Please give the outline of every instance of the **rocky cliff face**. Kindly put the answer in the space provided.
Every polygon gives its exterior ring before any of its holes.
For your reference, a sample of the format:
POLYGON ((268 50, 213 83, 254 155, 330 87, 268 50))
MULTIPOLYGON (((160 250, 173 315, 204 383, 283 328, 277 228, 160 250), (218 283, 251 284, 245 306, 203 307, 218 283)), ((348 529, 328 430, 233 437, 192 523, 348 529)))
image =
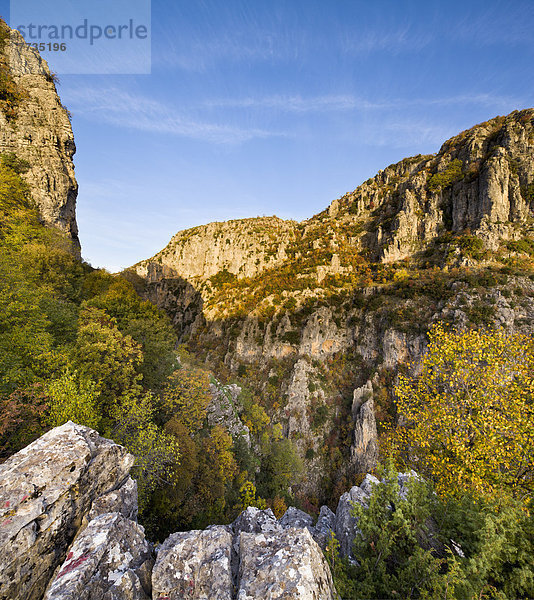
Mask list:
POLYGON ((203 282, 219 275, 219 279, 224 279, 227 271, 227 276, 252 277, 264 270, 278 265, 287 258, 283 248, 296 236, 297 222, 285 221, 276 217, 262 217, 258 218, 212 223, 177 233, 165 248, 152 259, 139 263, 136 267, 138 274, 151 281, 179 276, 190 281, 203 282))
POLYGON ((71 237, 79 251, 78 229, 76 223, 75 208, 78 189, 74 173, 73 156, 76 150, 68 112, 61 103, 55 85, 55 79, 47 64, 36 51, 28 46, 18 32, 9 29, 4 22, 0 22, 0 69, 2 73, 3 99, 0 115, 0 153, 13 153, 20 159, 28 161, 29 169, 23 176, 29 185, 45 225, 56 227, 71 237))
POLYGON ((419 359, 426 346, 426 332, 436 320, 463 326, 494 326, 531 332, 534 303, 532 257, 534 253, 534 108, 485 122, 446 141, 436 155, 413 157, 392 165, 330 205, 328 209, 302 223, 285 222, 272 218, 216 223, 181 232, 159 254, 131 268, 146 280, 146 296, 169 312, 183 341, 217 372, 253 388, 274 422, 282 423, 285 435, 292 439, 306 463, 306 479, 293 490, 322 495, 325 473, 332 474, 334 482, 370 470, 377 459, 377 439, 382 423, 392 418, 391 393, 398 366, 419 359), (337 467, 336 448, 346 459, 337 467))
POLYGON ((474 234, 490 250, 497 250, 504 240, 521 238, 526 222, 531 218, 534 199, 534 109, 528 109, 482 123, 445 142, 437 154, 409 158, 388 167, 350 193, 332 202, 328 209, 302 223, 280 220, 275 217, 239 220, 211 224, 179 232, 160 253, 132 267, 150 283, 179 277, 193 283, 202 293, 205 300, 220 286, 235 279, 252 278, 267 270, 296 261, 320 283, 328 275, 343 275, 355 270, 349 259, 359 255, 384 263, 409 258, 429 247, 444 232, 474 234), (305 258, 315 255, 314 270, 310 270, 305 258))

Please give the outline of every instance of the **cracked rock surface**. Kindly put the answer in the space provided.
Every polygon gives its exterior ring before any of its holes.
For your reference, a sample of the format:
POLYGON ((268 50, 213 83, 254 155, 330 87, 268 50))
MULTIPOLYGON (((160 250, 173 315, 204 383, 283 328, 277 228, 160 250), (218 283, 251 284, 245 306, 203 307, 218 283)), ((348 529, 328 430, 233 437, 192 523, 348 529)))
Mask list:
POLYGON ((320 600, 333 600, 336 596, 332 578, 327 562, 319 547, 307 529, 288 528, 281 533, 273 534, 257 534, 243 532, 239 534, 240 559, 239 572, 239 585, 236 598, 240 600, 249 600, 260 598, 272 600, 285 599, 320 600))
MULTIPOLYGON (((128 474, 135 460, 125 449, 88 428, 69 422, 48 432, 0 466, 0 600, 249 600, 253 598, 315 600, 329 600, 336 597, 331 574, 320 547, 314 539, 317 533, 312 517, 292 506, 279 521, 270 509, 246 508, 231 525, 215 525, 205 529, 172 534, 158 549, 155 562, 152 545, 146 540, 143 528, 137 524, 137 484, 128 474)), ((327 522, 334 526, 334 516, 324 507, 319 532, 326 537, 327 522)))
POLYGON ((197 530, 172 534, 163 544, 159 550, 152 577, 153 599, 178 600, 184 599, 205 600, 209 599, 232 600, 233 587, 231 566, 232 534, 226 526, 215 526, 203 531, 197 530))
POLYGON ((46 600, 150 600, 151 594, 150 574, 153 562, 151 545, 147 541, 141 526, 117 513, 108 513, 96 517, 79 535, 70 549, 66 558, 53 579, 43 599, 46 600))
POLYGON ((39 600, 54 571, 65 559, 68 548, 95 500, 120 486, 127 478, 134 459, 124 448, 102 437, 91 429, 69 422, 50 431, 0 465, 0 599, 39 600))

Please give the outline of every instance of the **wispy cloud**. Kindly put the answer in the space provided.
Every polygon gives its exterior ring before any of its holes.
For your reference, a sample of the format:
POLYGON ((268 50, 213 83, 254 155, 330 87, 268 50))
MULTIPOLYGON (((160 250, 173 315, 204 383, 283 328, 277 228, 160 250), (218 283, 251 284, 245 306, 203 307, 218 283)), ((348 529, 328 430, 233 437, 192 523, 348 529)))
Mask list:
POLYGON ((444 141, 456 133, 458 129, 453 126, 445 126, 422 119, 412 118, 414 119, 388 119, 378 122, 366 123, 362 128, 360 135, 363 141, 370 146, 383 146, 399 148, 406 148, 410 146, 424 148, 429 146, 438 148, 444 141))
POLYGON ((352 110, 356 108, 375 108, 379 106, 365 100, 349 95, 329 95, 312 97, 273 95, 274 96, 219 99, 206 101, 203 105, 210 108, 237 108, 241 109, 245 108, 256 109, 273 109, 278 111, 302 113, 320 111, 335 111, 352 110))
POLYGON ((165 134, 222 144, 238 144, 257 138, 280 137, 283 133, 251 127, 242 127, 205 121, 179 111, 173 107, 141 95, 134 94, 113 88, 101 89, 96 94, 94 89, 84 87, 70 90, 62 96, 72 113, 120 127, 148 132, 165 134))
POLYGON ((467 94, 438 98, 427 98, 393 99, 386 101, 375 101, 352 95, 329 95, 309 97, 304 97, 297 95, 289 96, 277 95, 261 97, 229 98, 206 101, 203 105, 209 108, 270 109, 282 112, 299 113, 330 111, 378 110, 457 105, 473 105, 508 108, 517 106, 523 103, 516 98, 494 95, 487 93, 480 94, 467 94))
POLYGON ((342 41, 342 50, 346 53, 352 55, 365 55, 373 52, 386 51, 390 53, 398 53, 408 51, 419 51, 431 44, 433 40, 431 35, 427 33, 416 33, 408 26, 389 31, 385 31, 378 28, 367 31, 358 36, 351 35, 351 36, 346 35, 342 41))
POLYGON ((185 71, 198 72, 203 72, 221 63, 260 62, 278 60, 292 55, 286 44, 281 44, 275 38, 264 33, 252 39, 244 39, 240 34, 220 36, 215 39, 190 40, 185 48, 183 43, 178 44, 172 39, 165 40, 165 51, 155 55, 154 62, 157 67, 177 68, 185 71))
POLYGON ((455 25, 452 34, 453 39, 481 46, 506 45, 516 46, 517 45, 532 44, 532 22, 534 18, 534 3, 530 0, 504 4, 507 8, 503 10, 503 5, 488 3, 485 11, 477 11, 473 9, 465 12, 455 25))

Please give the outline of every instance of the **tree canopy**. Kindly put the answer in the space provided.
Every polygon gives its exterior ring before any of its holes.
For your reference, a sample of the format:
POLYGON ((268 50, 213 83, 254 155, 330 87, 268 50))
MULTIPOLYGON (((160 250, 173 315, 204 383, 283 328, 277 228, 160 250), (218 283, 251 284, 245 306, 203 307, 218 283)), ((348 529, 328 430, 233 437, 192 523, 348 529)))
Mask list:
POLYGON ((534 338, 520 333, 508 333, 504 330, 484 331, 455 331, 438 324, 429 333, 429 344, 418 373, 400 376, 396 391, 399 425, 386 437, 385 450, 391 452, 402 467, 412 468, 434 482, 439 492, 448 494, 468 491, 483 494, 504 490, 523 498, 531 496, 534 483, 534 338))

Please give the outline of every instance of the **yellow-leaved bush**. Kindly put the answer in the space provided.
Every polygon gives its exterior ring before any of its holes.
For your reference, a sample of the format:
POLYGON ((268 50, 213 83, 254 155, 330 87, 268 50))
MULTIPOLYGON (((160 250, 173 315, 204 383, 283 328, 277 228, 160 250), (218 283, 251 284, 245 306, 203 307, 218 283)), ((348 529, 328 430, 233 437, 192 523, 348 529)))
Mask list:
POLYGON ((531 497, 534 480, 534 341, 532 337, 519 333, 508 333, 503 330, 481 331, 453 331, 437 323, 429 333, 429 345, 416 375, 400 375, 396 391, 396 400, 399 417, 397 426, 384 435, 383 452, 392 454, 400 468, 412 468, 433 481, 438 492, 446 494, 460 494, 466 491, 477 494, 494 493, 498 490, 506 490, 523 499, 531 497))

